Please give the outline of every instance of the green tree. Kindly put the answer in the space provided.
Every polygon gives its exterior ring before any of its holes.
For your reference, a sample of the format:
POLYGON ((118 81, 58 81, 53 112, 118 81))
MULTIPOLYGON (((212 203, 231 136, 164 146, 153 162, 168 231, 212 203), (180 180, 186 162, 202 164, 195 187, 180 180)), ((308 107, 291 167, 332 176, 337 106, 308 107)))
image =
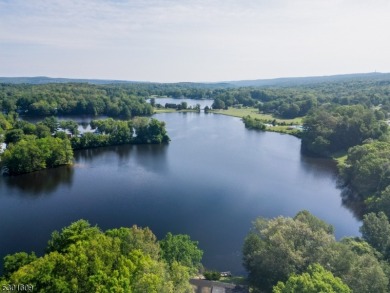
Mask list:
POLYGON ((335 276, 339 278, 354 292, 364 293, 377 292, 387 292, 389 280, 386 274, 388 268, 379 261, 380 254, 366 242, 359 239, 346 239, 337 243, 333 235, 333 227, 318 219, 305 210, 297 214, 293 219, 281 217, 270 220, 259 218, 254 223, 254 227, 245 240, 243 250, 244 267, 249 271, 248 279, 255 290, 264 291, 270 291, 272 287, 276 285, 278 281, 286 282, 292 274, 298 275, 304 273, 311 264, 318 263, 335 276))
POLYGON ((54 133, 57 129, 59 125, 58 119, 56 117, 52 116, 48 117, 45 117, 42 121, 41 123, 45 125, 49 128, 51 133, 54 133))
POLYGON ((117 238, 121 240, 121 253, 125 255, 131 251, 135 249, 139 249, 144 253, 150 256, 154 259, 158 259, 160 255, 160 247, 158 243, 156 237, 149 228, 142 228, 135 226, 128 228, 121 227, 123 228, 107 230, 106 233, 109 236, 113 238, 117 238))
POLYGON ((335 152, 346 151, 351 147, 359 144, 368 139, 377 139, 387 133, 387 124, 377 119, 374 110, 368 109, 361 105, 345 106, 340 106, 328 105, 317 109, 308 115, 304 120, 304 130, 302 136, 302 144, 303 150, 322 156, 329 156, 335 152))
POLYGON ((57 251, 58 252, 64 252, 68 249, 70 245, 76 243, 80 241, 88 241, 94 238, 93 237, 101 232, 97 227, 91 227, 88 221, 84 220, 80 220, 73 223, 69 226, 62 229, 61 233, 57 231, 54 231, 51 236, 51 238, 48 242, 48 245, 46 251, 51 252, 57 251))
POLYGON ((97 227, 91 227, 86 220, 80 220, 57 232, 53 232, 46 255, 38 258, 30 257, 23 254, 6 257, 8 272, 1 284, 30 284, 40 292, 119 292, 140 292, 171 293, 175 292, 184 293, 192 292, 192 288, 189 282, 189 268, 180 263, 173 261, 169 266, 159 257, 160 251, 155 237, 149 229, 142 229, 135 227, 114 229, 103 232, 97 227))
POLYGON ((21 140, 17 143, 9 146, 5 151, 2 156, 2 164, 6 169, 6 173, 9 173, 10 175, 14 175, 31 172, 38 170, 46 168, 46 162, 44 153, 32 139, 26 140, 21 140))
POLYGON ((253 286, 262 290, 270 290, 279 280, 287 280, 288 276, 294 273, 298 274, 304 272, 310 264, 318 262, 328 253, 329 245, 335 241, 332 231, 332 227, 304 211, 297 214, 295 218, 288 218, 280 217, 270 220, 260 218, 255 221, 252 230, 245 240, 243 250, 243 263, 249 274, 248 279, 253 286))
POLYGON ((317 264, 313 264, 308 267, 307 271, 299 275, 292 274, 285 283, 280 282, 272 288, 274 293, 293 293, 297 292, 306 293, 316 293, 320 292, 335 293, 347 293, 352 292, 347 285, 343 283, 340 279, 336 277, 330 272, 324 269, 321 265, 317 264))
POLYGON ((37 258, 34 252, 33 251, 30 255, 24 252, 21 252, 5 256, 4 259, 4 276, 9 277, 12 273, 16 271, 20 268, 32 262, 37 259, 37 258))
POLYGON ((365 202, 369 211, 372 212, 376 213, 382 211, 385 213, 388 218, 390 218, 390 186, 389 186, 377 196, 372 196, 368 198, 365 202))
POLYGON ((379 193, 383 191, 386 187, 390 185, 390 144, 387 142, 373 141, 373 142, 353 147, 349 149, 347 159, 341 169, 341 174, 346 185, 355 193, 364 199, 379 193))
POLYGON ((378 260, 378 252, 367 243, 359 239, 346 239, 339 242, 334 242, 327 251, 327 254, 319 261, 322 265, 349 286, 353 292, 365 293, 376 292, 382 292, 384 293, 388 291, 389 280, 386 274, 384 265, 378 260))
POLYGON ((139 117, 133 120, 133 124, 136 134, 135 142, 140 143, 151 143, 156 144, 165 143, 169 142, 170 139, 166 131, 165 123, 156 119, 150 119, 139 117))
POLYGON ((171 266, 175 261, 191 269, 192 272, 197 271, 200 265, 201 259, 202 259, 203 251, 198 248, 198 242, 192 241, 188 235, 183 235, 181 234, 177 235, 173 235, 170 233, 168 233, 163 240, 160 241, 161 253, 163 259, 171 266))
POLYGON ((67 130, 73 135, 77 135, 79 134, 78 127, 78 123, 74 121, 70 120, 67 120, 59 122, 59 127, 65 130, 67 130))
POLYGON ((221 273, 217 271, 205 271, 203 274, 207 281, 208 280, 220 280, 221 277, 221 273))
POLYGON ((365 240, 373 247, 385 256, 390 260, 390 224, 387 216, 382 212, 377 213, 379 214, 371 213, 364 215, 363 224, 360 230, 362 234, 363 239, 365 240))
POLYGON ((13 129, 6 132, 4 141, 6 144, 15 143, 19 142, 24 136, 24 133, 22 129, 13 129))
POLYGON ((212 108, 215 109, 225 109, 226 106, 224 101, 220 99, 216 98, 218 99, 215 99, 212 105, 212 108))
POLYGON ((36 126, 36 135, 38 138, 42 138, 51 136, 51 132, 49 127, 42 123, 37 123, 36 126))
POLYGON ((266 125, 259 119, 257 118, 253 118, 249 115, 246 116, 242 118, 242 119, 245 125, 245 127, 249 129, 264 130, 266 129, 266 125))

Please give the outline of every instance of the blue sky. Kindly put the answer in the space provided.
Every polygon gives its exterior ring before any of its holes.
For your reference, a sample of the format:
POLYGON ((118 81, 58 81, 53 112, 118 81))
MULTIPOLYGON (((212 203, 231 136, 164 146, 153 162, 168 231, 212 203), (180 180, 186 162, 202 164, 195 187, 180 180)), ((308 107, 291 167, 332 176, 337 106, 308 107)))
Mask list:
POLYGON ((227 0, 116 0, 0 0, 0 76, 37 76, 114 79, 167 82, 186 81, 215 81, 322 75, 365 72, 390 72, 390 0, 364 0, 243 0, 239 1, 227 0))

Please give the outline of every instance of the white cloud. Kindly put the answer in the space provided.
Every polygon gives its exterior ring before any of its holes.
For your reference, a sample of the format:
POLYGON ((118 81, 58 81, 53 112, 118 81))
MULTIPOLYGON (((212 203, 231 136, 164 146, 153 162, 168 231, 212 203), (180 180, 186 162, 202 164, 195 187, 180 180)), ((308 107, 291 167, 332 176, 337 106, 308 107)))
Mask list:
POLYGON ((272 77, 291 75, 307 75, 379 70, 390 71, 390 62, 387 57, 390 46, 387 30, 390 25, 390 3, 385 0, 366 1, 338 0, 298 0, 294 1, 284 0, 267 1, 245 0, 240 1, 228 0, 166 0, 105 1, 101 0, 36 0, 28 1, 18 0, 10 1, 0 0, 0 62, 4 64, 0 70, 0 75, 21 75, 58 74, 63 76, 96 77, 162 81, 185 80, 217 80, 272 77), (78 66, 71 68, 68 60, 77 60, 78 66), (35 72, 36 67, 45 72, 35 72))

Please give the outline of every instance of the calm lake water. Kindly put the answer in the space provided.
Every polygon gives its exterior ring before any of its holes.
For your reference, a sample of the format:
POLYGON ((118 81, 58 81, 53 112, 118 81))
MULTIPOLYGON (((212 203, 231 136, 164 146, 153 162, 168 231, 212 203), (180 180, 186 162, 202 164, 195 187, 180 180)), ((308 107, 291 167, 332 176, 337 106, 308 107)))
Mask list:
MULTIPOLYGON (((188 107, 191 106, 195 106, 198 104, 200 105, 201 109, 203 109, 207 106, 211 107, 213 100, 208 99, 202 100, 188 99, 184 99, 164 98, 156 98, 155 101, 156 104, 159 104, 163 106, 164 107, 166 103, 175 104, 179 104, 182 102, 186 102, 188 107)), ((151 99, 147 100, 150 101, 150 100, 151 99)))
POLYGON ((168 132, 172 140, 169 145, 152 145, 120 146, 75 152, 75 166, 63 167, 15 177, 0 178, 0 256, 20 251, 34 251, 41 255, 52 232, 82 218, 103 229, 132 225, 147 226, 161 239, 168 232, 189 234, 205 252, 203 262, 207 268, 244 273, 241 263, 241 247, 254 219, 258 217, 294 216, 298 211, 305 209, 335 226, 336 237, 359 235, 358 224, 351 211, 341 205, 340 191, 336 187, 336 169, 330 161, 303 157, 300 153, 300 140, 292 136, 275 133, 246 130, 240 119, 221 115, 199 113, 168 113, 154 116, 166 122, 168 132))

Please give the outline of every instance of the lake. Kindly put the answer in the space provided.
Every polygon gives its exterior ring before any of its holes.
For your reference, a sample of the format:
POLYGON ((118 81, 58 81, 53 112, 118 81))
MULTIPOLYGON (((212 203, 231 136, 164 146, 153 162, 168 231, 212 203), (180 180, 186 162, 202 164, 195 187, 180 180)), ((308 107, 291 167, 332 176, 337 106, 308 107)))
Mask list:
MULTIPOLYGON (((201 109, 204 109, 206 106, 211 107, 211 104, 212 106, 214 100, 208 99, 203 100, 189 99, 183 99, 165 98, 155 98, 155 103, 158 104, 162 105, 164 107, 166 103, 173 104, 179 104, 182 102, 186 102, 188 107, 193 107, 199 104, 201 109)), ((150 102, 150 99, 148 99, 148 102, 150 102)))
POLYGON ((336 184, 337 177, 335 165, 328 160, 303 157, 300 152, 300 140, 296 137, 275 133, 246 130, 240 119, 216 114, 203 113, 166 113, 155 115, 157 119, 165 121, 172 141, 167 145, 140 145, 120 146, 80 151, 75 152, 75 165, 71 167, 62 167, 15 177, 0 177, 0 256, 20 251, 33 251, 42 254, 52 231, 63 227, 82 218, 103 229, 132 225, 149 226, 160 240, 168 232, 189 234, 193 240, 197 240, 204 251, 203 263, 207 268, 244 274, 241 264, 241 247, 254 219, 258 217, 294 216, 298 211, 305 209, 334 226, 337 238, 358 235, 360 222, 354 217, 352 212, 343 206, 336 184))

